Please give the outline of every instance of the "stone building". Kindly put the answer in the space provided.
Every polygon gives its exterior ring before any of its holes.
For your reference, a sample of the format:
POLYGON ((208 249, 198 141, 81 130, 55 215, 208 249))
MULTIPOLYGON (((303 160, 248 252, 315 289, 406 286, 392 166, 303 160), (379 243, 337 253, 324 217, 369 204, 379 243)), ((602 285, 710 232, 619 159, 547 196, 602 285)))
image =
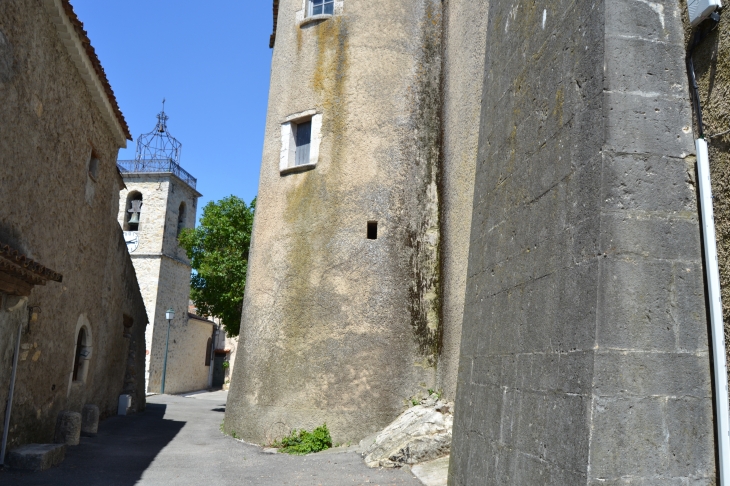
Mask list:
POLYGON ((126 242, 135 267, 151 325, 147 327, 145 378, 148 392, 161 393, 166 352, 165 393, 180 393, 207 388, 208 369, 204 364, 207 339, 212 336, 212 328, 207 324, 202 331, 200 322, 188 318, 191 267, 185 251, 177 242, 181 229, 194 227, 198 199, 201 195, 196 189, 196 180, 179 165, 181 144, 167 132, 167 117, 163 107, 154 130, 138 138, 136 160, 117 161, 126 186, 119 194, 118 222, 124 231, 126 242), (170 323, 169 340, 166 311, 171 308, 176 314, 170 323))
MULTIPOLYGON (((684 11, 677 3, 635 1, 554 3, 517 1, 399 0, 383 4, 345 0, 275 0, 271 88, 258 200, 241 329, 241 352, 228 399, 224 428, 252 441, 266 442, 293 428, 313 428, 326 421, 336 441, 357 440, 385 426, 425 388, 440 389, 456 402, 450 484, 711 484, 716 476, 712 377, 694 165, 693 127, 685 67, 684 11)), ((710 118, 719 134, 725 117, 722 84, 710 118)), ((715 71, 706 66, 698 73, 706 93, 712 90, 715 71)), ((714 170, 721 175, 723 156, 719 154, 714 170)), ((723 192, 721 176, 712 181, 723 192)))
POLYGON ((481 78, 487 1, 443 7, 441 1, 403 0, 385 16, 368 2, 328 1, 319 6, 300 0, 274 1, 276 22, 269 107, 255 223, 241 330, 241 348, 231 383, 225 427, 249 440, 264 442, 290 428, 312 428, 326 422, 336 441, 358 440, 386 426, 416 397, 430 389, 440 389, 454 398, 468 249, 472 186, 476 155, 481 78))
POLYGON ((634 1, 519 5, 492 0, 487 29, 487 49, 468 272, 450 474, 452 484, 468 484, 478 477, 490 484, 715 484, 716 475, 712 377, 695 172, 695 149, 687 78, 681 5, 675 2, 645 3, 634 1))
POLYGON ((125 186, 116 165, 117 153, 131 137, 103 69, 82 26, 67 0, 9 0, 0 2, 0 208, 0 405, 6 417, 16 338, 22 328, 8 434, 8 450, 22 444, 52 442, 57 416, 61 410, 80 412, 86 404, 98 405, 102 417, 116 413, 119 394, 131 394, 133 409, 144 409, 144 335, 147 319, 135 272, 116 219, 119 191, 125 186))

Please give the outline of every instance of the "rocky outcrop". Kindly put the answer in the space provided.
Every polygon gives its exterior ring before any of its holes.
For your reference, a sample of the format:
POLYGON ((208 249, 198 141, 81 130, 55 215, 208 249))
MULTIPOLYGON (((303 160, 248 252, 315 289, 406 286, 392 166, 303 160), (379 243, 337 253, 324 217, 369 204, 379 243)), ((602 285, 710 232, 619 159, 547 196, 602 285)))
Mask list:
POLYGON ((453 412, 453 404, 440 400, 437 395, 432 394, 427 398, 422 400, 420 404, 410 408, 403 413, 392 423, 377 435, 371 445, 364 444, 363 454, 367 465, 371 467, 400 467, 404 465, 411 465, 440 458, 449 454, 452 436, 453 412))

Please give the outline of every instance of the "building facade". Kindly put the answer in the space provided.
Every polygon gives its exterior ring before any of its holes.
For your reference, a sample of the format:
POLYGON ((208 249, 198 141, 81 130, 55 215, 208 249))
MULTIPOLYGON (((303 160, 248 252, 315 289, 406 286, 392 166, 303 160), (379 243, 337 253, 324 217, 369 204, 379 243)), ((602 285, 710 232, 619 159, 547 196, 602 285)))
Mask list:
POLYGON ((11 0, 0 3, 0 237, 0 403, 6 417, 9 412, 8 450, 26 443, 52 443, 58 413, 63 410, 80 412, 86 404, 98 405, 102 418, 116 413, 119 394, 131 394, 134 411, 145 408, 144 369, 144 339, 147 317, 133 266, 116 219, 120 190, 125 186, 116 165, 117 152, 131 138, 108 81, 81 24, 67 0, 11 0), (8 400, 15 348, 21 330, 16 378, 11 407, 8 400))
MULTIPOLYGON (((449 484, 649 484, 712 483, 716 475, 712 377, 694 165, 693 128, 685 66, 684 10, 678 5, 631 2, 538 3, 401 0, 383 5, 345 0, 275 0, 271 87, 258 199, 241 328, 241 350, 228 399, 225 428, 251 441, 268 442, 293 428, 313 428, 326 422, 336 441, 358 440, 388 424, 419 393, 432 387, 457 400, 449 484)), ((704 91, 711 92, 713 70, 698 71, 704 91)), ((724 102, 713 104, 711 123, 721 124, 724 102)))
POLYGON ((191 268, 185 250, 178 245, 178 237, 183 228, 194 228, 198 198, 202 195, 195 189, 197 180, 178 165, 180 144, 167 133, 166 118, 163 108, 154 131, 138 139, 137 159, 118 162, 126 188, 119 193, 118 223, 124 231, 127 246, 137 273, 141 291, 144 298, 150 324, 146 334, 146 356, 145 379, 148 392, 161 393, 163 375, 165 375, 165 393, 179 393, 201 389, 196 372, 187 369, 185 364, 189 359, 191 363, 203 362, 204 357, 197 360, 192 356, 204 350, 207 337, 200 342, 187 335, 189 330, 188 310, 191 268), (166 312, 172 308, 176 315, 170 323, 169 338, 166 312))

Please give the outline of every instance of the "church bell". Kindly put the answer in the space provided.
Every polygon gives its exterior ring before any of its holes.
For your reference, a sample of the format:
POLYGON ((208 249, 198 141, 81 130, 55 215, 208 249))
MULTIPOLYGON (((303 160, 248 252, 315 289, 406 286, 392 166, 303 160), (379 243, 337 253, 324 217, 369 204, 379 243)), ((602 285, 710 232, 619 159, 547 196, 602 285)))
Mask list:
POLYGON ((139 214, 138 212, 134 212, 131 217, 129 221, 129 224, 139 224, 139 214))

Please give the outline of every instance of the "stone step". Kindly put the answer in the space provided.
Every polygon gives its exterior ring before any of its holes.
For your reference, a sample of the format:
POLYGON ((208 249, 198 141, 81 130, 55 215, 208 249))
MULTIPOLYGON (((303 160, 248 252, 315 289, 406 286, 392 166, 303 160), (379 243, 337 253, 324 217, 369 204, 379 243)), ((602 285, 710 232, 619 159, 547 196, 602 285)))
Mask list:
POLYGON ((418 478, 425 486, 447 486, 449 463, 449 455, 441 458, 412 466, 411 470, 412 474, 418 478))
POLYGON ((6 460, 6 465, 13 469, 29 471, 41 471, 60 464, 65 459, 66 444, 29 444, 13 450, 8 453, 6 460))

